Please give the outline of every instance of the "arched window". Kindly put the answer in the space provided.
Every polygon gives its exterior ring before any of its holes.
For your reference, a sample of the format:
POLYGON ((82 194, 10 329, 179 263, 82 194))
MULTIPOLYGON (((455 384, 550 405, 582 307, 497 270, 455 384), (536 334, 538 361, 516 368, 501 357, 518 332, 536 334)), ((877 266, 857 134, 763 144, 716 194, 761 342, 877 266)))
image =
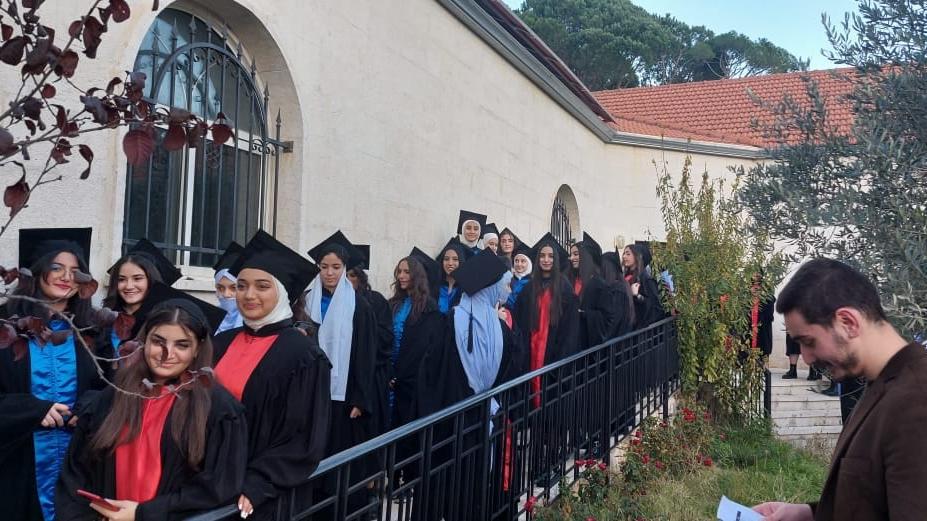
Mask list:
POLYGON ((578 204, 574 195, 569 186, 564 184, 559 188, 554 200, 551 219, 551 233, 558 241, 563 246, 568 249, 573 240, 578 237, 580 233, 578 204))
MULTIPOLYGON (((247 66, 244 49, 225 32, 220 32, 204 21, 184 11, 168 8, 159 14, 144 38, 135 63, 135 70, 147 74, 146 98, 159 106, 186 109, 210 123, 222 112, 234 129, 233 138, 220 146, 208 135, 177 151, 169 152, 158 146, 147 163, 141 166, 128 165, 123 242, 123 251, 145 236, 179 264, 193 266, 211 266, 224 247, 233 240, 243 243, 263 224, 270 200, 266 195, 268 183, 268 157, 276 155, 281 143, 268 135, 267 109, 269 94, 260 84, 253 61, 247 66)), ((167 129, 157 129, 157 142, 161 141, 167 129)), ((275 137, 279 138, 280 119, 278 115, 275 137)))

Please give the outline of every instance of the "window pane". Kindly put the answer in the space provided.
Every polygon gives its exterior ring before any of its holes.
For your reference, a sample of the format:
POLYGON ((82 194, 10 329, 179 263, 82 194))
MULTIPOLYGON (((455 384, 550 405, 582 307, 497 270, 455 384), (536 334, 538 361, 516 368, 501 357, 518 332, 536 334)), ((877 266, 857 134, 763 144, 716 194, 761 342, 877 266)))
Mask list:
MULTIPOLYGON (((148 238, 153 241, 174 244, 178 239, 180 207, 180 196, 182 189, 183 151, 169 152, 158 146, 145 166, 129 167, 127 208, 126 237, 130 239, 148 238)), ((156 128, 156 139, 160 141, 163 137, 164 131, 156 128)))

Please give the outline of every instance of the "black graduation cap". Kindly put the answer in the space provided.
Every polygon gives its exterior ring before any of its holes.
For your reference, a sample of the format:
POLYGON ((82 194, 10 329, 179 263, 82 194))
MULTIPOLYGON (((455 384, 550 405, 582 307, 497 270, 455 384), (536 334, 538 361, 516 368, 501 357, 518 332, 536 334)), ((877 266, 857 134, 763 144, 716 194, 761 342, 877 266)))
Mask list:
POLYGON ((499 231, 495 223, 487 223, 482 229, 482 233, 484 236, 491 233, 496 235, 498 238, 499 234, 499 231))
POLYGON ((567 266, 569 262, 569 254, 551 233, 548 232, 538 240, 530 250, 531 254, 529 257, 534 263, 540 251, 543 247, 548 245, 552 247, 554 251, 558 256, 561 269, 567 266))
POLYGON ((245 247, 239 258, 230 270, 231 274, 237 277, 241 270, 248 268, 260 269, 269 273, 279 280, 287 291, 291 304, 297 300, 319 271, 317 266, 264 231, 259 229, 245 247))
POLYGON ((492 252, 482 252, 461 265, 454 273, 454 279, 464 292, 471 296, 498 281, 503 274, 509 270, 504 261, 492 252))
MULTIPOLYGON (((182 277, 181 271, 151 242, 145 238, 141 238, 125 255, 139 255, 145 257, 154 265, 161 277, 162 281, 166 284, 171 285, 182 277)), ((111 276, 118 275, 111 273, 115 267, 115 264, 108 269, 111 276)))
POLYGON ((518 243, 515 248, 512 255, 513 262, 515 256, 520 254, 525 256, 529 258, 533 263, 534 261, 532 254, 533 252, 531 247, 523 243, 518 243))
POLYGON ((434 259, 439 264, 439 273, 443 260, 443 258, 448 249, 453 249, 458 254, 459 262, 462 263, 473 255, 472 251, 460 242, 457 237, 452 237, 445 245, 434 259))
POLYGON ((487 215, 485 215, 465 210, 460 210, 457 231, 458 235, 463 233, 463 224, 467 221, 472 220, 478 222, 481 228, 481 237, 486 228, 487 215))
POLYGON ((413 247, 412 251, 410 252, 409 257, 416 259, 423 265, 429 280, 429 284, 432 286, 438 285, 440 278, 440 265, 429 255, 417 247, 413 247))
POLYGON ((323 252, 328 246, 335 245, 339 246, 344 249, 348 257, 345 263, 345 269, 349 270, 365 262, 366 258, 362 252, 354 246, 340 230, 339 230, 308 251, 308 255, 318 264, 323 256, 323 252))
POLYGON ((236 261, 244 249, 245 248, 233 240, 227 247, 216 263, 213 266, 213 270, 217 272, 224 269, 229 269, 236 261))
POLYGON ((649 241, 635 240, 635 246, 637 246, 640 253, 641 259, 643 265, 642 268, 649 266, 652 260, 652 255, 649 241))
POLYGON ((499 233, 500 239, 502 234, 508 233, 512 235, 514 239, 516 250, 519 246, 524 244, 512 230, 507 227, 506 227, 499 233))
POLYGON ((70 251, 89 266, 89 253, 91 242, 92 228, 35 228, 35 229, 19 229, 19 267, 28 269, 40 258, 53 252, 70 251))
POLYGON ((370 245, 360 244, 355 244, 354 246, 357 250, 361 252, 363 256, 363 263, 359 266, 363 269, 370 269, 370 245))
POLYGON ((143 306, 151 310, 140 316, 151 316, 151 312, 162 306, 179 305, 196 317, 206 321, 210 335, 216 331, 226 316, 226 311, 220 308, 184 292, 161 283, 155 283, 149 290, 143 306))
POLYGON ((584 249, 592 256, 592 260, 596 266, 600 265, 603 253, 601 246, 587 233, 583 231, 583 240, 576 245, 584 249))
POLYGON ((620 256, 617 252, 613 251, 609 251, 602 254, 602 262, 603 264, 607 262, 613 264, 617 268, 619 273, 622 271, 622 268, 620 256))

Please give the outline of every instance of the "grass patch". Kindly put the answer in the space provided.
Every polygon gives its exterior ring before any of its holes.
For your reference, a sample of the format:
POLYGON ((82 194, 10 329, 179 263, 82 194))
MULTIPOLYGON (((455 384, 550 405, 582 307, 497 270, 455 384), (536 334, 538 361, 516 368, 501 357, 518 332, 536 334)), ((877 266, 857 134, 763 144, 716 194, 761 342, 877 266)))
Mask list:
POLYGON ((641 507, 648 520, 676 521, 713 520, 720 496, 724 495, 742 504, 751 505, 770 500, 805 502, 817 500, 822 489, 829 463, 819 456, 798 449, 773 437, 769 425, 764 421, 750 426, 721 429, 724 439, 716 439, 710 450, 717 465, 675 480, 664 479, 655 482, 650 492, 641 499, 641 507))

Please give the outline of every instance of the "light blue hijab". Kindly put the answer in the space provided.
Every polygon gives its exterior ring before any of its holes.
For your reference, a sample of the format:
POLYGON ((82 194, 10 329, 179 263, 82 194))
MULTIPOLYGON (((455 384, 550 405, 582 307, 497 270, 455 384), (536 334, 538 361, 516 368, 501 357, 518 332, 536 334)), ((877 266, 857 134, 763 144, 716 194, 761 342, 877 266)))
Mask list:
MULTIPOLYGON (((471 389, 477 394, 490 388, 497 378, 501 365, 503 350, 503 341, 502 328, 496 306, 507 300, 512 273, 507 271, 496 283, 477 292, 472 296, 464 293, 454 311, 455 338, 459 356, 471 389)), ((494 399, 491 404, 491 413, 495 414, 500 406, 494 399)))

